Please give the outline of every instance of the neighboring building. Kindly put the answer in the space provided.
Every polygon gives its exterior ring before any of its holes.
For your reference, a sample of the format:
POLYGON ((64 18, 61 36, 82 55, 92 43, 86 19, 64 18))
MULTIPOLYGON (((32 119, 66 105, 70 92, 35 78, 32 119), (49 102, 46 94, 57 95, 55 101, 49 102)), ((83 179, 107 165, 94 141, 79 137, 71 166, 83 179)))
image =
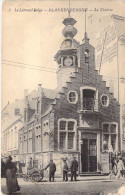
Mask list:
POLYGON ((8 103, 4 109, 2 110, 1 117, 1 129, 2 127, 1 134, 1 138, 2 136, 1 143, 1 153, 5 156, 11 155, 13 156, 13 160, 16 161, 18 160, 18 132, 22 124, 22 119, 24 107, 24 101, 22 100, 15 100, 15 102, 10 104, 8 101, 8 103))
POLYGON ((122 134, 123 146, 122 150, 125 151, 125 103, 122 107, 122 125, 123 133, 122 134))
POLYGON ((11 124, 8 128, 3 131, 2 137, 2 141, 3 149, 2 154, 6 156, 11 155, 13 157, 13 161, 18 161, 18 134, 19 130, 23 124, 22 120, 22 116, 19 118, 11 124))
MULTIPOLYGON (((114 93, 114 97, 117 98, 120 104, 120 127, 121 135, 122 135, 124 130, 122 128, 124 124, 121 123, 123 122, 122 117, 123 113, 122 112, 122 107, 125 103, 125 92, 124 94, 125 88, 125 78, 124 63, 125 44, 125 17, 116 15, 112 14, 114 15, 109 16, 111 15, 104 16, 104 18, 99 19, 99 17, 92 15, 91 16, 89 21, 91 22, 90 28, 92 28, 93 29, 91 35, 94 36, 98 31, 98 35, 96 38, 96 68, 97 66, 106 81, 108 87, 109 86, 110 87, 110 91, 114 93), (102 28, 99 27, 103 24, 102 28), (95 22, 96 24, 96 29, 95 26, 95 22)), ((125 151, 124 142, 125 141, 121 139, 121 149, 125 151)))
POLYGON ((57 73, 57 89, 53 90, 49 90, 42 88, 40 84, 34 100, 34 109, 31 105, 33 101, 29 101, 29 96, 25 96, 24 124, 19 133, 19 160, 25 163, 27 168, 29 160, 32 161, 32 166, 40 168, 44 168, 50 159, 53 159, 57 166, 56 174, 60 174, 62 169, 62 159, 66 157, 69 164, 73 155, 77 157, 79 164, 79 173, 88 173, 90 172, 109 173, 109 152, 111 147, 114 153, 120 151, 120 107, 117 101, 110 92, 109 87, 106 87, 106 82, 102 80, 102 77, 95 68, 95 48, 90 44, 86 32, 83 41, 81 45, 73 38, 78 31, 72 26, 77 22, 69 16, 62 22, 66 26, 63 31, 63 35, 66 37, 61 46, 60 49, 55 56, 55 59, 59 66, 57 73))

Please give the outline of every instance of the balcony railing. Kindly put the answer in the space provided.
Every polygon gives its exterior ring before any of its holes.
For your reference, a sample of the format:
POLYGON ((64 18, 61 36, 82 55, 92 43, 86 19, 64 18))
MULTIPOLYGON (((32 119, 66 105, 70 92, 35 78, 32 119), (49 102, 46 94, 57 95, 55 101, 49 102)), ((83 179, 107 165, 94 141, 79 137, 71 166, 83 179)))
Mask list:
POLYGON ((80 110, 89 111, 98 111, 98 100, 97 100, 93 98, 83 98, 80 104, 80 108, 79 106, 80 110))

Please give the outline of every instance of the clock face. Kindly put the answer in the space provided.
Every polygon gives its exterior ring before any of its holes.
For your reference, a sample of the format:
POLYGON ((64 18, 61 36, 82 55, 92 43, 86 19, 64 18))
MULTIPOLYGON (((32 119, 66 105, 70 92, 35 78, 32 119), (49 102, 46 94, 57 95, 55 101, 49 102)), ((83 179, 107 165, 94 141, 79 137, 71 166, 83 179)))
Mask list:
POLYGON ((72 64, 72 59, 71 58, 67 58, 64 60, 64 64, 67 66, 71 66, 72 64))

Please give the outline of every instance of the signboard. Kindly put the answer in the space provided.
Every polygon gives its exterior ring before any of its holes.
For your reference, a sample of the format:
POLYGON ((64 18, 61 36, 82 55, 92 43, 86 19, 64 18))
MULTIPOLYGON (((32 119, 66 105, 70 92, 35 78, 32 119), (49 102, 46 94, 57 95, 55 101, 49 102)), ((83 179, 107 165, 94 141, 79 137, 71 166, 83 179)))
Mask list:
POLYGON ((107 153, 101 153, 101 172, 104 173, 109 173, 109 154, 107 153))

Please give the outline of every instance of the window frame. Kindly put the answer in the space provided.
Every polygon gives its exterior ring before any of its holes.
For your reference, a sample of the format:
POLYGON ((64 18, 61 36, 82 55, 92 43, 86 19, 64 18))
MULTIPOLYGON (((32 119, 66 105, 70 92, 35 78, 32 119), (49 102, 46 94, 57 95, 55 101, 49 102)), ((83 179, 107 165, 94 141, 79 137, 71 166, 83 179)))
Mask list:
POLYGON ((103 107, 108 107, 110 102, 109 97, 107 94, 102 94, 100 98, 101 104, 103 107), (102 100, 103 96, 107 96, 107 102, 105 106, 102 102, 102 100))
POLYGON ((118 151, 118 123, 114 122, 103 122, 102 125, 102 152, 106 151, 107 152, 108 152, 111 145, 111 137, 112 135, 116 135, 115 152, 116 151, 118 151), (104 139, 103 141, 103 135, 109 135, 108 141, 107 146, 108 144, 108 149, 105 150, 103 144, 104 139), (109 125, 109 132, 104 132, 103 129, 103 125, 104 125, 107 124, 109 125), (116 125, 116 133, 112 132, 111 131, 111 125, 116 125))
POLYGON ((35 152, 41 152, 41 147, 40 148, 38 147, 40 143, 41 146, 41 125, 40 123, 36 125, 35 128, 35 139, 36 143, 35 148, 35 152))
POLYGON ((78 101, 78 93, 75 91, 69 91, 67 95, 68 102, 72 104, 76 104, 78 101), (69 98, 70 93, 73 93, 71 92, 75 93, 76 97, 74 102, 71 102, 69 98))
POLYGON ((75 119, 69 118, 71 119, 62 118, 60 119, 58 119, 58 150, 61 151, 59 150, 68 151, 66 150, 71 151, 76 151, 77 147, 77 121, 75 119), (66 135, 66 146, 63 150, 63 148, 60 148, 60 133, 63 133, 63 131, 66 135), (68 149, 68 133, 73 133, 74 134, 73 147, 72 149, 68 149), (60 130, 59 126, 60 128, 60 121, 65 121, 66 122, 66 126, 65 130, 60 130), (68 130, 68 122, 71 122, 69 121, 74 122, 74 129, 72 130, 68 130))
POLYGON ((98 111, 99 107, 98 105, 99 101, 97 100, 99 100, 98 95, 98 89, 94 88, 96 87, 87 86, 83 86, 85 87, 80 87, 80 109, 83 110, 83 101, 84 95, 83 91, 86 90, 91 90, 95 91, 95 99, 96 103, 94 107, 94 111, 98 111))

